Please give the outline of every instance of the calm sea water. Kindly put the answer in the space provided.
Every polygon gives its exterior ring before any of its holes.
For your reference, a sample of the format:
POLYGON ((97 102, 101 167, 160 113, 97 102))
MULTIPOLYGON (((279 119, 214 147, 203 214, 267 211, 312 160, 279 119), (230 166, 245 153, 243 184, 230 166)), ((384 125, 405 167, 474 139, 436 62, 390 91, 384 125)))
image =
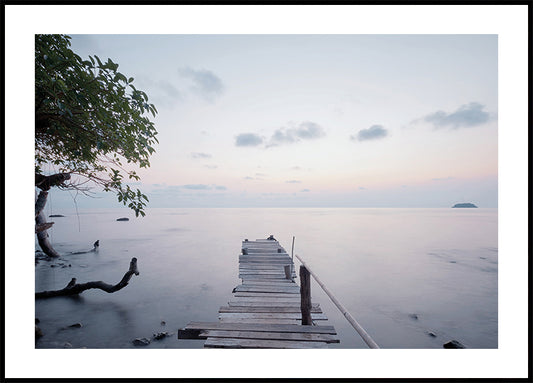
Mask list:
MULTIPOLYGON (((74 348, 133 348, 132 340, 139 337, 151 338, 153 334, 165 331, 174 335, 159 341, 154 340, 146 348, 202 348, 203 341, 177 340, 176 331, 191 321, 217 321, 219 307, 230 301, 232 288, 240 283, 238 276, 238 257, 243 239, 265 238, 272 233, 289 252, 295 235, 295 250, 382 348, 440 348, 449 340, 456 339, 469 348, 498 348, 498 342, 498 219, 497 209, 410 209, 249 208, 177 209, 148 209, 146 218, 136 218, 126 209, 53 211, 66 217, 48 219, 56 222, 50 233, 52 244, 63 257, 53 261, 39 260, 35 266, 35 291, 61 289, 75 276, 79 283, 95 280, 116 284, 127 270, 132 257, 137 257, 140 275, 132 277, 128 286, 112 295, 99 290, 87 290, 77 298, 62 297, 35 301, 35 314, 45 335, 36 344, 36 348, 64 348, 66 343, 74 348), (96 240, 100 241, 100 251, 81 254, 70 253, 91 249, 96 240), (118 217, 130 217, 129 222, 116 222, 118 217), (82 323, 82 328, 68 328, 75 323, 82 323)), ((363 348, 367 346, 314 280, 311 293, 337 330, 342 341, 332 348, 363 348)))

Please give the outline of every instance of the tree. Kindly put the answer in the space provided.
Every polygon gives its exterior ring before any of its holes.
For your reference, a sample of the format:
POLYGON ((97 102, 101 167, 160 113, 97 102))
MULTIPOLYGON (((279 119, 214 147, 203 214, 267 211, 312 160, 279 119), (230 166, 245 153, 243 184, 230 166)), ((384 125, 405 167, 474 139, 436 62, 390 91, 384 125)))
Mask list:
POLYGON ((136 215, 145 216, 144 208, 149 199, 139 190, 134 190, 126 183, 130 180, 136 181, 141 178, 131 169, 134 165, 143 168, 150 167, 149 156, 154 153, 157 132, 149 116, 155 117, 157 111, 154 105, 149 103, 147 94, 133 86, 133 79, 117 71, 119 65, 108 59, 104 62, 96 55, 84 60, 70 49, 70 37, 65 35, 36 35, 35 40, 35 174, 36 186, 42 190, 41 201, 36 203, 36 231, 46 238, 46 222, 42 210, 46 202, 46 193, 52 186, 86 192, 90 189, 85 184, 99 185, 106 192, 114 192, 120 202, 132 209, 136 215), (45 174, 46 164, 52 165, 58 174, 45 174))

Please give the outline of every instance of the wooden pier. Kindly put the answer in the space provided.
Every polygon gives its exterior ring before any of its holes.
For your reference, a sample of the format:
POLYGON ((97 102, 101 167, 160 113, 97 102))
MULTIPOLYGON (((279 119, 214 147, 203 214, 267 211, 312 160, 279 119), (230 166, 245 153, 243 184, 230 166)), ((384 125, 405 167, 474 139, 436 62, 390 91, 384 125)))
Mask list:
POLYGON ((296 276, 292 259, 276 239, 259 239, 255 241, 242 241, 242 253, 239 257, 239 277, 243 282, 233 289, 233 299, 225 306, 220 307, 218 322, 191 322, 184 328, 178 330, 178 339, 205 339, 204 347, 217 348, 327 348, 328 343, 338 343, 339 339, 333 326, 326 325, 327 318, 318 304, 311 302, 308 271, 304 269, 303 281, 305 285, 303 289, 293 280, 296 276))

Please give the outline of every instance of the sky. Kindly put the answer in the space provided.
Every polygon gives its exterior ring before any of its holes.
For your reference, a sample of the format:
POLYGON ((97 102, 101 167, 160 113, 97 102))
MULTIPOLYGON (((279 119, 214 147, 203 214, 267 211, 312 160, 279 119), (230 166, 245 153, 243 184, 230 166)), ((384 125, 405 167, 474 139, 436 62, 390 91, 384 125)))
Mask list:
MULTIPOLYGON (((120 72, 135 78, 134 85, 145 91, 159 112, 154 120, 159 141, 149 169, 138 171, 142 181, 131 186, 142 190, 150 199, 149 207, 448 207, 459 202, 472 202, 481 207, 497 207, 498 162, 498 38, 496 34, 476 35, 351 35, 215 34, 129 35, 73 34, 71 48, 83 58, 93 54, 118 63, 120 72)), ((120 207, 113 194, 96 193, 97 199, 79 196, 75 199, 80 207, 120 207)), ((73 195, 55 193, 56 207, 73 205, 73 195)))

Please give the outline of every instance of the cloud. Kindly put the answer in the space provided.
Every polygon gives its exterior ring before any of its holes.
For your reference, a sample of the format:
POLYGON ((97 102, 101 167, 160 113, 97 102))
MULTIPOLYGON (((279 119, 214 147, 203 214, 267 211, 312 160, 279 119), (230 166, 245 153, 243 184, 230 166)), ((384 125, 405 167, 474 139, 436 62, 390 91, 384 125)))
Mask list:
POLYGON ((387 136, 388 132, 383 126, 379 125, 373 125, 367 129, 363 129, 358 132, 357 136, 352 135, 350 138, 351 140, 356 141, 354 140, 363 141, 368 140, 379 139, 383 138, 387 136))
POLYGON ((305 121, 294 127, 287 128, 283 127, 276 130, 273 134, 268 144, 267 143, 267 147, 271 147, 276 146, 283 144, 289 144, 298 142, 302 140, 307 140, 316 139, 325 136, 325 132, 323 128, 319 125, 313 122, 305 121))
POLYGON ((203 166, 209 169, 216 169, 219 167, 216 165, 205 165, 203 166))
POLYGON ((198 152, 192 152, 191 155, 192 158, 199 159, 211 158, 212 156, 210 154, 198 152))
POLYGON ((237 136, 236 137, 235 145, 238 146, 257 146, 262 144, 263 142, 263 138, 256 134, 252 133, 242 133, 237 136))
POLYGON ((149 102, 153 102, 158 108, 159 106, 166 107, 172 107, 177 102, 183 100, 183 94, 173 83, 167 80, 157 80, 141 75, 140 75, 135 78, 135 86, 147 91, 149 95, 149 102))
POLYGON ((174 99, 179 99, 182 97, 181 93, 173 84, 169 82, 164 80, 159 80, 156 84, 165 94, 165 95, 174 99))
POLYGON ((249 176, 245 176, 247 177, 243 177, 243 179, 248 180, 254 180, 254 178, 249 176))
POLYGON ((310 192, 310 190, 308 189, 302 189, 301 192, 310 192))
POLYGON ((301 181, 299 180, 287 180, 286 183, 290 183, 294 184, 297 183, 301 183, 301 181))
POLYGON ((189 67, 180 68, 179 72, 182 76, 191 80, 193 84, 192 86, 192 90, 206 100, 212 102, 224 92, 224 86, 220 78, 216 76, 213 72, 206 70, 195 70, 189 67))
POLYGON ((456 129, 466 127, 471 127, 483 124, 489 121, 491 118, 488 112, 484 111, 485 106, 476 102, 472 102, 461 106, 453 113, 447 113, 443 111, 438 111, 423 117, 423 121, 428 122, 433 124, 435 128, 451 127, 452 129, 456 129))

